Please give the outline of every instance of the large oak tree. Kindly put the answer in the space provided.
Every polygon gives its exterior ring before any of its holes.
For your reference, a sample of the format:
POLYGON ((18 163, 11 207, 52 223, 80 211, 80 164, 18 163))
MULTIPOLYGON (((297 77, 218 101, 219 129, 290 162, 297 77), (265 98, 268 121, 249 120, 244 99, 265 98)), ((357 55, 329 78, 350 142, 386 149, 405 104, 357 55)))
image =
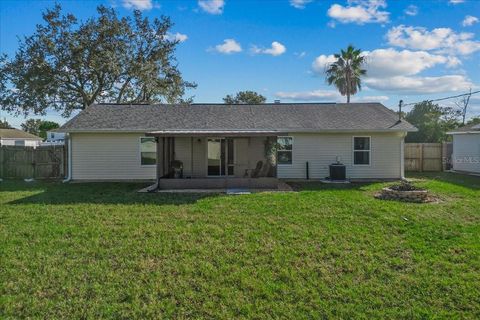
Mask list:
POLYGON ((67 116, 74 110, 83 109, 94 103, 104 102, 127 103, 149 103, 156 102, 179 103, 186 102, 182 98, 187 88, 192 88, 196 85, 183 80, 174 55, 178 41, 172 40, 168 33, 173 24, 167 16, 151 21, 142 15, 140 11, 135 11, 131 17, 119 17, 114 9, 101 6, 97 8, 98 15, 85 21, 81 21, 71 14, 62 14, 61 6, 57 5, 43 14, 44 23, 37 26, 35 33, 21 41, 15 56, 10 61, 4 56, 0 58, 0 104, 5 110, 19 114, 43 114, 49 107, 67 116))

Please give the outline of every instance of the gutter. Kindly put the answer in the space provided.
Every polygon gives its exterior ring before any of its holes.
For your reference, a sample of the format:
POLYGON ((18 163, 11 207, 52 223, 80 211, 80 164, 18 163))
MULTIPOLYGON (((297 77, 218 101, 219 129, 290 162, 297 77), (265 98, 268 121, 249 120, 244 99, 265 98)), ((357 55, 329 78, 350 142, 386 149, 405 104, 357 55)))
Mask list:
MULTIPOLYGON (((287 133, 353 133, 360 132, 369 133, 404 132, 417 132, 418 128, 402 129, 309 129, 289 128, 284 129, 268 130, 241 130, 243 129, 229 130, 215 129, 201 130, 195 129, 189 130, 189 134, 212 134, 213 131, 218 134, 223 133, 227 134, 230 132, 240 131, 243 133, 250 133, 254 134, 256 132, 273 134, 278 133, 284 134, 287 133)), ((162 133, 171 135, 182 131, 180 130, 165 130, 139 129, 133 130, 125 129, 127 130, 119 129, 67 129, 60 132, 73 133, 144 133, 162 133)))
POLYGON ((65 141, 67 142, 67 158, 68 162, 67 167, 67 177, 63 180, 61 181, 64 183, 70 182, 72 179, 72 148, 71 144, 72 144, 71 138, 69 134, 67 134, 66 137, 65 141))
POLYGON ((445 133, 449 135, 462 134, 479 134, 480 132, 480 131, 454 131, 450 132, 445 133))

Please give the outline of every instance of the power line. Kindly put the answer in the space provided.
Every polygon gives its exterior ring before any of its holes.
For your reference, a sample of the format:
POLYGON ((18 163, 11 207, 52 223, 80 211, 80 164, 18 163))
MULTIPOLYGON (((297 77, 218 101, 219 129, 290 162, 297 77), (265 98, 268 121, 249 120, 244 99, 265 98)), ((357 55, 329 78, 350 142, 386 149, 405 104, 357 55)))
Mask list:
POLYGON ((430 102, 434 102, 441 101, 449 99, 462 97, 465 96, 470 96, 474 94, 480 93, 480 90, 472 92, 471 92, 454 96, 450 96, 442 98, 430 100, 424 100, 416 102, 409 103, 407 104, 403 104, 403 106, 408 106, 417 104, 425 101, 430 102))

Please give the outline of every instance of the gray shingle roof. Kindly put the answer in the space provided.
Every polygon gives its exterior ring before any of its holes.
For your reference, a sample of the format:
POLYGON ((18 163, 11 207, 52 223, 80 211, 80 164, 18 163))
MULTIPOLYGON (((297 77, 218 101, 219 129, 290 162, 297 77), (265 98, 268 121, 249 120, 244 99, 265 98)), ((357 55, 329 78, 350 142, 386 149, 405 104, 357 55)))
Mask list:
POLYGON ((42 138, 21 130, 13 128, 8 128, 10 129, 0 129, 0 139, 10 139, 29 140, 42 140, 42 138))
POLYGON ((469 132, 476 133, 480 133, 480 124, 471 124, 453 130, 450 132, 448 132, 448 134, 463 133, 469 132))
POLYGON ((164 131, 168 130, 215 131, 256 130, 285 132, 306 131, 337 131, 341 130, 350 131, 416 131, 415 127, 405 121, 398 122, 398 117, 396 113, 379 103, 357 103, 345 104, 325 103, 285 104, 242 105, 208 104, 176 105, 131 105, 107 104, 93 105, 87 108, 65 124, 58 131, 74 132, 79 131, 164 131))

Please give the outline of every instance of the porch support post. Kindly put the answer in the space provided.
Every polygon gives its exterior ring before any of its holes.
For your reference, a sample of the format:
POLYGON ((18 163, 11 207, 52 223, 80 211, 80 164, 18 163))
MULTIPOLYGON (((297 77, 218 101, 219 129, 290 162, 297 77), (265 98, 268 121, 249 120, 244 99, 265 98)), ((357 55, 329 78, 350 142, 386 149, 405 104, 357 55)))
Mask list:
POLYGON ((163 139, 164 143, 163 152, 163 175, 168 174, 169 153, 170 147, 169 141, 169 137, 164 137, 163 139))
MULTIPOLYGON (((278 161, 277 156, 276 147, 275 148, 275 154, 271 157, 273 158, 275 163, 274 164, 274 177, 277 178, 278 178, 278 161)), ((274 146, 277 146, 276 145, 278 138, 277 136, 274 136, 269 138, 273 140, 271 142, 274 146)))
POLYGON ((193 155, 194 141, 193 135, 191 138, 190 144, 191 142, 191 157, 190 161, 191 159, 190 168, 190 177, 193 178, 193 157, 194 159, 193 155))
POLYGON ((163 175, 163 151, 164 143, 163 138, 159 137, 156 137, 156 145, 157 143, 156 154, 157 161, 156 170, 156 176, 157 182, 158 184, 160 179, 163 175))

